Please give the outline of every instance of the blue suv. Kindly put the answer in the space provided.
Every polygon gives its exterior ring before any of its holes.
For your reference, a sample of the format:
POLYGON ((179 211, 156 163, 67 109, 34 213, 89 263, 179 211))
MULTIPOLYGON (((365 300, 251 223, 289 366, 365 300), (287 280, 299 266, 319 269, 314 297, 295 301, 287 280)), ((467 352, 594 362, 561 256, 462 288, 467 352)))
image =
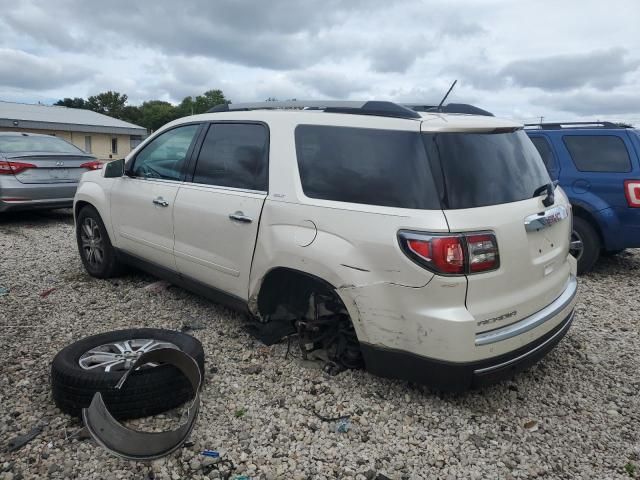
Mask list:
POLYGON ((591 270, 601 254, 608 255, 617 253, 627 248, 640 247, 640 132, 628 125, 605 122, 571 122, 557 123, 529 124, 525 126, 527 133, 538 150, 553 180, 558 181, 573 205, 573 227, 571 251, 578 260, 578 273, 584 273, 591 270))

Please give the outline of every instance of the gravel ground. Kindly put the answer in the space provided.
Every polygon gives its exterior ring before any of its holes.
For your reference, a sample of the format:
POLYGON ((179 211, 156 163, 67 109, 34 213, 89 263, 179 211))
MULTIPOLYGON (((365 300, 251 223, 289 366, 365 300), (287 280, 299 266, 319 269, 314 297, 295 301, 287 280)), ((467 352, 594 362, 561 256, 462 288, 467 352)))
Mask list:
MULTIPOLYGON (((594 273, 582 278, 576 322, 563 342, 539 365, 508 383, 459 396, 443 395, 399 381, 382 380, 359 370, 327 378, 315 363, 285 357, 286 345, 263 347, 243 331, 242 317, 174 286, 154 294, 143 288, 155 279, 135 272, 111 282, 93 279, 84 272, 76 252, 71 214, 67 211, 0 216, 0 285, 11 290, 0 298, 0 453, 5 442, 41 422, 46 424, 43 432, 18 452, 0 454, 0 479, 39 478, 219 478, 219 473, 198 453, 205 448, 218 450, 236 466, 231 479, 243 474, 250 478, 313 479, 317 478, 398 479, 439 478, 640 478, 640 303, 638 299, 639 249, 602 260, 594 273), (128 462, 113 457, 89 440, 65 439, 65 434, 79 429, 79 422, 55 409, 49 389, 49 363, 58 350, 81 337, 110 330, 142 326, 179 329, 186 323, 205 326, 192 332, 205 345, 207 377, 202 396, 202 409, 189 445, 177 453, 152 463, 128 462), (326 417, 350 415, 350 429, 345 433, 336 433, 336 423, 322 421, 312 413, 312 408, 326 417), (39 295, 54 288, 47 297, 39 295)), ((137 423, 160 428, 176 419, 176 412, 137 423)))

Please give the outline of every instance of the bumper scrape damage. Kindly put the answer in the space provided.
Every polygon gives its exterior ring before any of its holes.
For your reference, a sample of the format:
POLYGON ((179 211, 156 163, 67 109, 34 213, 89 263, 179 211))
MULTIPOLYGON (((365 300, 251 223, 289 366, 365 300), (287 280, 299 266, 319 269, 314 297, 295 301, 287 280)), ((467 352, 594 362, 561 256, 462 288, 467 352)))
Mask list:
POLYGON ((373 374, 389 378, 398 378, 428 385, 437 390, 460 391, 497 382, 528 368, 545 356, 564 336, 572 323, 577 290, 577 280, 571 277, 559 297, 546 307, 530 316, 494 330, 477 331, 477 319, 465 308, 466 282, 464 278, 451 278, 435 276, 427 287, 414 288, 385 283, 362 286, 347 286, 336 289, 349 309, 358 336, 366 369, 373 374))

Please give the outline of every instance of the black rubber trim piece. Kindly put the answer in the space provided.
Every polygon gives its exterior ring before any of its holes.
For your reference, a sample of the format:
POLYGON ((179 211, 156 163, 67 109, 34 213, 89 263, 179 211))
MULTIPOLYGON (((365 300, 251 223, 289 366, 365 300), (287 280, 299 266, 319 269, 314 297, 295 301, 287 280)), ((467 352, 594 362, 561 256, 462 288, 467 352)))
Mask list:
POLYGON ((361 343, 361 348, 367 371, 378 376, 406 380, 426 385, 436 390, 454 392, 461 392, 474 388, 493 384, 509 378, 535 364, 556 346, 567 332, 573 319, 573 310, 560 324, 533 342, 506 354, 476 362, 458 363, 439 360, 421 356, 408 352, 361 343), (508 365, 477 375, 476 371, 500 365, 508 363, 508 365))

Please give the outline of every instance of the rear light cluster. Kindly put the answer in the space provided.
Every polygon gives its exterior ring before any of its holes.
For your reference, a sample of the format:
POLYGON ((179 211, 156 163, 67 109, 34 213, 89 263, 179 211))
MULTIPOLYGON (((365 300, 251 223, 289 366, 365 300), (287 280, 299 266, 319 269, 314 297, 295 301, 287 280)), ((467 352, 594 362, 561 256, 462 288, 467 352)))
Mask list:
POLYGON ((640 180, 627 180, 624 182, 625 188, 625 193, 629 207, 640 208, 640 180))
POLYGON ((7 161, 0 161, 0 175, 14 175, 18 174, 23 171, 32 168, 37 168, 37 166, 33 164, 21 162, 7 161))
POLYGON ((476 233, 443 235, 409 231, 399 231, 398 236, 400 245, 404 253, 416 263, 436 273, 447 275, 459 275, 479 273, 498 269, 500 264, 497 241, 494 232, 480 232, 476 233))
POLYGON ((80 165, 80 168, 85 168, 89 170, 100 170, 103 166, 102 162, 96 161, 89 161, 91 162, 87 162, 80 165))

